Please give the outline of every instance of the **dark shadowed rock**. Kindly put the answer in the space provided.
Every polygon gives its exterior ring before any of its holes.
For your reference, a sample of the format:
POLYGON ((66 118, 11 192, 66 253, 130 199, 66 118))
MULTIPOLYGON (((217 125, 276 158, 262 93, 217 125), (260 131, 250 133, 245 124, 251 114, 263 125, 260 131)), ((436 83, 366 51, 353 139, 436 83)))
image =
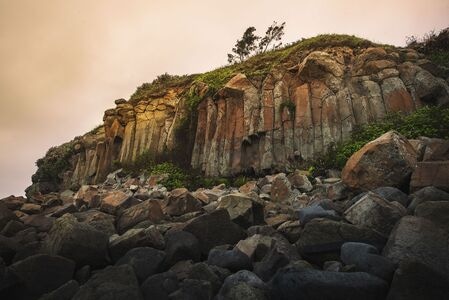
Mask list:
POLYGON ((376 276, 390 282, 393 274, 396 268, 396 265, 386 258, 380 255, 378 249, 371 245, 361 243, 349 242, 342 245, 341 250, 341 261, 347 265, 355 265, 357 271, 365 272, 376 276))
POLYGON ((183 260, 188 260, 199 261, 201 255, 199 241, 194 235, 189 232, 183 231, 175 231, 166 233, 164 237, 165 243, 166 261, 166 265, 171 266, 177 262, 183 260))
POLYGON ((209 253, 207 261, 208 264, 217 266, 228 269, 232 272, 236 272, 244 269, 248 270, 252 270, 252 265, 251 261, 247 255, 237 249, 229 250, 216 249, 212 249, 209 253))
POLYGON ((270 250, 260 262, 255 263, 254 268, 254 273, 261 279, 266 282, 270 280, 273 275, 275 274, 277 270, 285 266, 289 263, 289 259, 285 254, 281 253, 275 248, 270 250))
POLYGON ((55 290, 63 284, 72 279, 75 268, 75 263, 72 261, 63 257, 57 256, 52 256, 44 254, 38 254, 20 261, 10 266, 10 271, 18 278, 20 285, 20 291, 17 292, 22 295, 30 295, 39 296, 45 293, 55 290))
POLYGON ((213 294, 211 285, 209 281, 204 280, 190 279, 185 279, 181 284, 181 288, 169 295, 169 300, 208 300, 212 299, 213 294))
POLYGON ((227 210, 218 210, 209 214, 203 215, 193 219, 187 223, 183 230, 191 233, 196 236, 200 243, 200 247, 203 254, 208 254, 209 250, 216 246, 226 244, 235 244, 240 240, 245 238, 246 236, 245 232, 236 224, 231 221, 227 210))
MULTIPOLYGON (((15 197, 17 196, 12 195, 5 198, 1 199, 0 198, 0 203, 1 203, 5 205, 8 209, 13 211, 16 210, 20 209, 22 206, 27 200, 27 199, 21 196, 15 197)), ((1 212, 1 208, 0 207, 0 210, 1 212)), ((1 228, 1 223, 0 226, 1 228)))
POLYGON ((264 212, 262 204, 255 201, 250 197, 243 194, 237 193, 221 196, 218 200, 218 205, 217 209, 226 209, 228 212, 232 221, 241 226, 247 228, 253 225, 262 224, 264 221, 264 212))
POLYGON ((43 251, 52 255, 59 255, 71 259, 76 262, 77 266, 89 265, 96 266, 103 266, 107 261, 108 236, 104 233, 87 224, 80 223, 71 215, 67 214, 56 220, 45 241, 44 240, 43 251))
POLYGON ((67 203, 57 208, 50 216, 53 217, 58 218, 62 216, 67 213, 68 213, 72 214, 77 212, 78 210, 74 204, 72 203, 67 203))
POLYGON ((7 223, 12 220, 19 221, 19 219, 4 203, 0 202, 0 230, 2 230, 7 223))
POLYGON ((440 274, 436 272, 427 266, 416 261, 410 260, 403 260, 394 274, 393 280, 387 298, 389 300, 419 300, 423 299, 430 300, 435 300, 446 299, 449 294, 449 281, 440 274))
POLYGON ((120 265, 127 264, 132 266, 139 282, 143 282, 147 278, 152 275, 158 272, 160 268, 165 257, 165 252, 148 247, 138 247, 130 250, 122 257, 117 261, 115 265, 120 265))
POLYGON ((188 279, 204 280, 210 282, 212 288, 213 294, 216 294, 220 288, 223 282, 223 279, 222 279, 215 273, 213 267, 215 266, 211 266, 203 262, 201 263, 197 263, 192 266, 188 273, 188 279))
POLYGON ((247 255, 251 260, 260 261, 269 251, 271 249, 275 246, 275 239, 271 237, 258 234, 256 234, 249 237, 244 240, 239 241, 234 248, 235 249, 240 251, 247 255))
POLYGON ((22 218, 24 225, 33 227, 37 229, 37 231, 42 232, 48 232, 52 227, 55 220, 56 219, 52 217, 48 217, 44 215, 38 214, 40 215, 29 215, 22 218))
POLYGON ((77 281, 73 280, 70 280, 55 290, 49 293, 43 295, 39 300, 71 300, 76 293, 77 293, 79 289, 79 285, 77 281))
POLYGON ((314 262, 320 265, 326 261, 331 260, 338 260, 341 245, 347 242, 361 242, 370 244, 380 249, 382 248, 386 241, 384 237, 371 229, 362 226, 350 224, 323 219, 314 219, 305 226, 300 238, 296 244, 301 255, 314 262))
POLYGON ((412 216, 406 216, 400 220, 393 230, 383 251, 383 255, 395 263, 399 263, 407 259, 415 260, 425 265, 444 276, 449 277, 449 255, 447 239, 447 233, 428 219, 412 216))
POLYGON ((125 253, 134 248, 141 247, 150 247, 158 249, 163 249, 165 245, 164 244, 164 240, 162 236, 158 230, 153 226, 147 228, 131 229, 122 235, 111 238, 109 245, 109 251, 112 259, 115 261, 122 257, 125 253))
POLYGON ((146 201, 131 207, 123 211, 119 217, 117 221, 117 230, 122 233, 136 225, 144 221, 149 221, 152 223, 158 223, 165 218, 160 204, 160 201, 156 200, 146 200, 146 201))
POLYGON ((10 220, 3 229, 0 234, 3 235, 7 237, 11 237, 25 228, 24 224, 22 222, 15 220, 10 220))
POLYGON ((407 206, 408 200, 408 195, 403 192, 397 188, 393 187, 380 187, 375 189, 371 192, 373 192, 377 194, 386 200, 390 202, 394 202, 394 201, 398 202, 404 206, 405 207, 407 206))
POLYGON ((445 161, 418 162, 416 168, 413 173, 411 177, 410 184, 410 192, 416 191, 424 187, 431 186, 435 186, 435 187, 449 192, 449 160, 445 161))
POLYGON ((325 218, 333 220, 339 220, 341 219, 334 210, 327 210, 317 204, 315 204, 298 210, 298 217, 302 226, 306 224, 310 221, 316 218, 325 218))
POLYGON ((416 207, 415 212, 416 217, 422 217, 428 219, 438 225, 444 229, 449 230, 449 201, 429 201, 421 204, 416 207))
POLYGON ((141 286, 142 293, 145 300, 168 300, 170 294, 178 290, 179 286, 179 282, 176 276, 173 272, 169 271, 162 273, 153 275, 146 279, 141 286))
POLYGON ((100 231, 104 233, 108 236, 110 236, 116 233, 115 227, 114 225, 115 221, 115 217, 109 214, 95 210, 88 210, 88 211, 76 213, 74 215, 79 222, 87 224, 100 231))
POLYGON ((430 186, 421 189, 410 195, 410 203, 407 209, 409 214, 413 214, 417 206, 422 203, 429 201, 449 201, 449 193, 448 193, 437 188, 432 186, 430 186))
POLYGON ((288 300, 304 299, 311 300, 333 299, 334 300, 358 300, 362 299, 367 300, 379 300, 384 299, 388 291, 388 283, 375 276, 361 272, 347 273, 322 271, 310 269, 305 269, 285 268, 277 273, 271 282, 273 299, 288 300))
POLYGON ((134 299, 139 300, 143 299, 137 280, 132 267, 128 265, 122 265, 120 266, 109 266, 93 275, 84 285, 82 285, 72 300, 129 300, 134 299))

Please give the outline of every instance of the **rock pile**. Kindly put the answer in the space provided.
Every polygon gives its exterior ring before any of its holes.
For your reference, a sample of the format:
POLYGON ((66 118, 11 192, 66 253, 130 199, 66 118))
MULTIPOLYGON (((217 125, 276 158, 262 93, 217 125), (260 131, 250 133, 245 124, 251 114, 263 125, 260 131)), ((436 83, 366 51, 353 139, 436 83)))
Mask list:
POLYGON ((449 159, 449 141, 423 138, 411 142, 394 132, 389 132, 364 147, 349 160, 340 177, 312 178, 299 170, 287 175, 282 173, 264 177, 237 188, 221 186, 193 191, 182 188, 169 191, 161 185, 149 184, 146 178, 127 180, 111 176, 101 185, 81 187, 78 191, 44 194, 32 199, 10 196, 0 201, 0 299, 7 299, 325 299, 446 299, 449 293, 449 176, 445 176, 449 159))

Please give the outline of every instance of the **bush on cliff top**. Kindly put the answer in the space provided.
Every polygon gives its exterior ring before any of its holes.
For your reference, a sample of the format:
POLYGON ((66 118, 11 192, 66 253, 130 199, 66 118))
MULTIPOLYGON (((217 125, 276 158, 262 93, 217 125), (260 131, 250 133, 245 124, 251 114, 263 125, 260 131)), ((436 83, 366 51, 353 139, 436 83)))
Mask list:
POLYGON ((350 141, 331 146, 327 154, 314 161, 314 165, 315 175, 322 174, 324 170, 336 168, 339 169, 343 168, 350 156, 360 149, 367 143, 377 138, 383 134, 391 130, 396 130, 407 138, 412 139, 422 136, 436 138, 449 139, 449 108, 443 108, 435 106, 425 106, 408 115, 400 113, 392 113, 382 120, 372 123, 364 125, 353 130, 350 141))
POLYGON ((61 176, 63 172, 67 170, 71 167, 70 163, 70 159, 74 152, 74 145, 73 141, 57 147, 53 147, 49 149, 44 157, 37 160, 35 165, 39 168, 32 177, 32 183, 45 182, 50 183, 58 185, 62 182, 61 176))

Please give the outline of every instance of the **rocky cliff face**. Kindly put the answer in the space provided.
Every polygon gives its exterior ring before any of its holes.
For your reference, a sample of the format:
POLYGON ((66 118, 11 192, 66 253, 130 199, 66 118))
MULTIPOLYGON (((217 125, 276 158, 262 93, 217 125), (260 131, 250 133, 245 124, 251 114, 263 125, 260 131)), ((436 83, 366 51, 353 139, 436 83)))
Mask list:
MULTIPOLYGON (((391 47, 350 47, 341 46, 302 50, 294 52, 263 74, 245 74, 244 70, 234 73, 224 85, 215 89, 207 82, 196 79, 172 86, 139 99, 116 101, 116 107, 105 112, 103 128, 77 139, 74 143, 69 165, 59 176, 64 188, 74 185, 100 182, 113 167, 115 162, 131 162, 144 152, 149 151, 155 155, 167 153, 177 148, 183 149, 188 164, 209 176, 228 176, 243 172, 261 173, 265 172, 290 170, 303 160, 311 159, 326 151, 330 145, 349 138, 351 132, 356 126, 382 118, 391 112, 410 112, 427 103, 438 104, 449 104, 449 88, 447 79, 437 77, 442 72, 422 55, 411 49, 399 49, 391 47), (179 136, 179 129, 188 126, 187 136, 179 136), (192 105, 192 98, 196 99, 199 105, 192 105)), ((38 178, 34 182, 46 181, 38 178)))

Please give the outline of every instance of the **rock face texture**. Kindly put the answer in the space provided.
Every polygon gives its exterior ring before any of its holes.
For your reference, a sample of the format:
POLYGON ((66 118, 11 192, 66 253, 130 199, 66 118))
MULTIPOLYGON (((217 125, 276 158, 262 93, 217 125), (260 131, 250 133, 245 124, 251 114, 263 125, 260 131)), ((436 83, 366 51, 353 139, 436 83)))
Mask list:
POLYGON ((342 46, 296 51, 263 75, 257 75, 234 72, 228 82, 218 87, 209 86, 195 78, 173 87, 166 88, 157 93, 150 93, 143 97, 126 101, 122 99, 116 101, 116 107, 105 112, 102 127, 69 143, 70 152, 65 156, 70 163, 59 176, 62 180, 58 188, 47 186, 45 177, 35 178, 35 182, 40 184, 40 189, 61 190, 74 185, 100 183, 112 169, 115 163, 127 163, 133 161, 141 154, 148 151, 156 156, 163 155, 181 145, 185 156, 184 163, 202 171, 206 176, 229 176, 240 172, 291 171, 300 161, 311 159, 326 151, 331 144, 347 139, 355 127, 384 117, 391 112, 410 112, 429 102, 443 104, 449 102, 449 87, 447 81, 433 75, 430 61, 414 50, 378 47, 356 48, 342 46), (191 138, 186 146, 185 140, 186 136, 178 133, 184 128, 191 138), (199 105, 191 108, 193 97, 199 105), (189 119, 189 109, 194 112, 189 119))

